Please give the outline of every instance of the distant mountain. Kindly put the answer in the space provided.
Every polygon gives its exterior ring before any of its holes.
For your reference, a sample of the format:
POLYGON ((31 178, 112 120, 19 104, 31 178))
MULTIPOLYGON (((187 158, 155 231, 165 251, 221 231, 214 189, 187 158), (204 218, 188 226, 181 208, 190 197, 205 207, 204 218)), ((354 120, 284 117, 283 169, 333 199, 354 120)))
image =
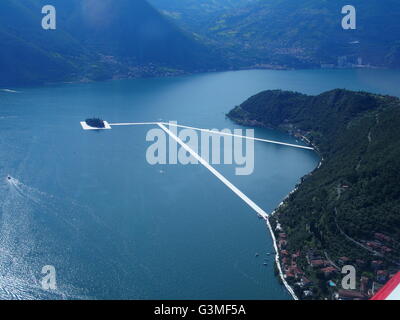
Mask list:
MULTIPOLYGON (((381 269, 395 272, 400 266, 400 174, 400 98, 342 90, 335 90, 314 96, 276 90, 262 92, 252 97, 229 113, 230 118, 243 124, 268 126, 285 130, 298 136, 303 135, 316 146, 323 160, 322 165, 308 176, 304 177, 297 189, 278 210, 275 216, 287 234, 289 253, 301 251, 305 270, 309 270, 305 255, 310 252, 328 255, 334 262, 344 256, 355 263, 358 258, 361 262, 357 266, 357 274, 373 277, 376 271, 370 264, 375 260, 382 260, 381 269)), ((323 275, 319 281, 320 297, 331 297, 326 288, 326 280, 323 275)), ((310 270, 311 279, 318 279, 315 271, 310 270)))
POLYGON ((357 8, 357 30, 344 31, 341 27, 341 9, 348 1, 304 0, 151 0, 152 6, 145 0, 52 0, 51 4, 57 8, 57 31, 46 31, 41 28, 41 8, 49 2, 42 0, 2 0, 0 4, 0 85, 40 84, 48 82, 109 79, 113 78, 176 75, 188 72, 256 67, 297 68, 309 67, 366 65, 400 68, 400 23, 400 10, 396 0, 355 0, 351 3, 357 8), (186 31, 177 27, 176 23, 185 27, 186 31))
POLYGON ((70 79, 72 74, 79 71, 78 66, 93 58, 76 40, 70 37, 64 30, 60 29, 54 32, 45 32, 41 27, 41 8, 32 1, 6 0, 0 2, 0 42, 1 46, 0 53, 0 85, 10 85, 32 83, 40 83, 45 81, 70 79))
POLYGON ((231 10, 243 7, 251 3, 254 3, 261 0, 149 0, 149 2, 166 15, 173 19, 190 31, 197 33, 200 33, 204 26, 217 17, 231 10))
POLYGON ((342 62, 344 64, 370 64, 375 66, 400 67, 400 43, 399 39, 400 31, 400 9, 397 0, 382 1, 378 0, 355 0, 350 3, 357 9, 357 30, 343 30, 341 26, 342 15, 341 10, 344 5, 349 5, 348 1, 342 0, 307 0, 303 1, 291 0, 270 0, 257 2, 255 4, 226 13, 215 19, 208 27, 205 34, 231 51, 234 58, 239 57, 250 64, 263 63, 274 63, 294 67, 314 67, 323 64, 332 64, 337 65, 339 57, 346 56, 342 62))
POLYGON ((49 2, 41 0, 2 0, 0 4, 0 41, 1 45, 0 56, 0 85, 13 85, 85 79, 107 79, 113 77, 160 75, 219 68, 221 60, 205 46, 177 27, 144 0, 131 1, 127 0, 52 0, 51 4, 57 9, 57 30, 46 31, 41 28, 41 8, 49 2))

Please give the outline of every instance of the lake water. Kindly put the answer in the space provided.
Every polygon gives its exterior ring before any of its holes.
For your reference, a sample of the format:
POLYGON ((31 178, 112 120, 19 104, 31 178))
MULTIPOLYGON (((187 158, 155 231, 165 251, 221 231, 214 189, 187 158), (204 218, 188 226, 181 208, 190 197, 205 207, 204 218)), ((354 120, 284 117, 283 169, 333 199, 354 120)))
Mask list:
MULTIPOLYGON (((0 91, 0 298, 29 299, 47 298, 62 299, 291 299, 274 274, 273 267, 272 243, 266 226, 245 203, 201 165, 149 165, 144 155, 150 144, 145 139, 149 127, 115 127, 111 130, 99 132, 82 131, 79 122, 90 116, 99 116, 110 122, 166 121, 173 120, 185 125, 206 128, 242 128, 225 118, 225 113, 252 95, 266 89, 287 89, 313 94, 335 88, 346 88, 399 95, 400 72, 379 70, 340 70, 260 71, 255 70, 204 74, 175 78, 127 80, 97 83, 61 85, 36 88, 14 88, 17 92, 0 91), (46 264, 56 267, 57 290, 48 292, 41 289, 42 269, 46 264), (14 178, 10 181, 6 179, 8 174, 14 178)), ((218 170, 267 212, 271 212, 294 187, 301 177, 315 168, 320 159, 311 151, 255 142, 255 170, 251 176, 236 176, 232 165, 216 165, 218 170)), ((298 142, 284 133, 265 129, 255 129, 255 136, 294 143, 298 142)))

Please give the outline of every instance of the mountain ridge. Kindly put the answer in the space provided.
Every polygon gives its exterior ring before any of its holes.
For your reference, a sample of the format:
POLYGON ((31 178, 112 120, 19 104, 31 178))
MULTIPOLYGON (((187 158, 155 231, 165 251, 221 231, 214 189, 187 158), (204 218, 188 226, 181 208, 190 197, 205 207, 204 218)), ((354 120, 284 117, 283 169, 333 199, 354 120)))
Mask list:
POLYGON ((0 41, 2 48, 0 55, 0 68, 2 72, 0 79, 0 85, 42 84, 48 82, 110 79, 114 77, 136 77, 179 74, 190 72, 213 70, 224 62, 209 48, 181 30, 144 0, 130 1, 126 0, 104 1, 100 4, 92 0, 53 0, 52 5, 57 9, 57 30, 42 30, 41 25, 41 8, 48 3, 43 0, 28 0, 23 3, 12 0, 1 1, 0 8, 5 19, 0 20, 0 41))
MULTIPOLYGON (((314 96, 277 90, 260 92, 229 112, 228 117, 237 122, 246 125, 262 125, 287 131, 299 138, 303 137, 314 145, 323 160, 318 168, 303 178, 297 188, 276 211, 271 220, 275 228, 279 223, 283 231, 277 232, 276 237, 281 240, 280 233, 284 231, 287 242, 286 250, 291 254, 300 253, 298 265, 314 283, 314 298, 332 298, 335 289, 326 287, 327 280, 340 281, 340 274, 332 275, 328 278, 309 265, 310 257, 316 256, 321 257, 328 256, 339 265, 343 256, 357 266, 357 274, 363 275, 370 281, 375 281, 376 261, 380 261, 379 269, 387 273, 394 272, 400 267, 400 190, 398 186, 400 161, 400 131, 400 99, 395 97, 337 89, 314 96), (383 242, 376 237, 389 240, 383 242)), ((304 298, 304 292, 292 281, 297 293, 304 298)))
POLYGON ((400 28, 397 22, 400 16, 400 11, 395 0, 382 1, 376 0, 365 1, 355 0, 351 3, 356 9, 357 25, 356 30, 343 30, 341 24, 343 16, 342 8, 349 3, 344 0, 331 1, 327 0, 307 0, 302 2, 294 0, 238 1, 233 5, 220 6, 216 11, 213 0, 205 0, 196 4, 189 0, 166 4, 164 0, 151 0, 155 6, 168 14, 176 21, 193 32, 205 41, 211 43, 222 51, 227 61, 234 67, 303 68, 336 67, 351 67, 355 65, 378 67, 400 68, 400 43, 396 35, 400 34, 400 28), (210 10, 208 17, 203 16, 210 10))

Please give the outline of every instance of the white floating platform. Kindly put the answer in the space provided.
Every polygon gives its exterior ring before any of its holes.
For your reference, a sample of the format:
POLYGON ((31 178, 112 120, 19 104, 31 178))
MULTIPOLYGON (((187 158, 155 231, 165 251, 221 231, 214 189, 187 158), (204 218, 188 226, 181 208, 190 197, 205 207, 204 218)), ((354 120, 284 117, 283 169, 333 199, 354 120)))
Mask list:
POLYGON ((82 125, 83 130, 107 130, 112 129, 110 125, 107 121, 103 121, 105 127, 104 128, 100 128, 92 127, 88 125, 87 124, 86 122, 82 121, 81 123, 80 121, 81 127, 82 125))

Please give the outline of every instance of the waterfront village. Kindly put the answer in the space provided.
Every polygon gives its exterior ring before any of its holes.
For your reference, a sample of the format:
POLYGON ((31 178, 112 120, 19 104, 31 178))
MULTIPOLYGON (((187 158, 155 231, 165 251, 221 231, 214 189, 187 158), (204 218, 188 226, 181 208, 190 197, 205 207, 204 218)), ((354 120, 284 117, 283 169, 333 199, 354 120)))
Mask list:
POLYGON ((315 250, 300 251, 292 252, 288 250, 288 244, 287 235, 278 224, 275 230, 277 237, 277 244, 280 256, 280 261, 284 277, 288 283, 293 289, 298 297, 302 299, 320 299, 322 298, 336 300, 365 300, 369 299, 392 277, 398 272, 398 269, 391 267, 385 262, 384 255, 392 251, 391 246, 394 240, 388 236, 381 233, 375 233, 370 241, 363 241, 363 245, 374 253, 375 258, 371 260, 354 259, 346 256, 340 257, 334 261, 330 259, 327 253, 315 250), (341 272, 344 265, 351 265, 361 272, 357 272, 357 282, 355 290, 343 289, 341 283, 344 276, 341 272))

